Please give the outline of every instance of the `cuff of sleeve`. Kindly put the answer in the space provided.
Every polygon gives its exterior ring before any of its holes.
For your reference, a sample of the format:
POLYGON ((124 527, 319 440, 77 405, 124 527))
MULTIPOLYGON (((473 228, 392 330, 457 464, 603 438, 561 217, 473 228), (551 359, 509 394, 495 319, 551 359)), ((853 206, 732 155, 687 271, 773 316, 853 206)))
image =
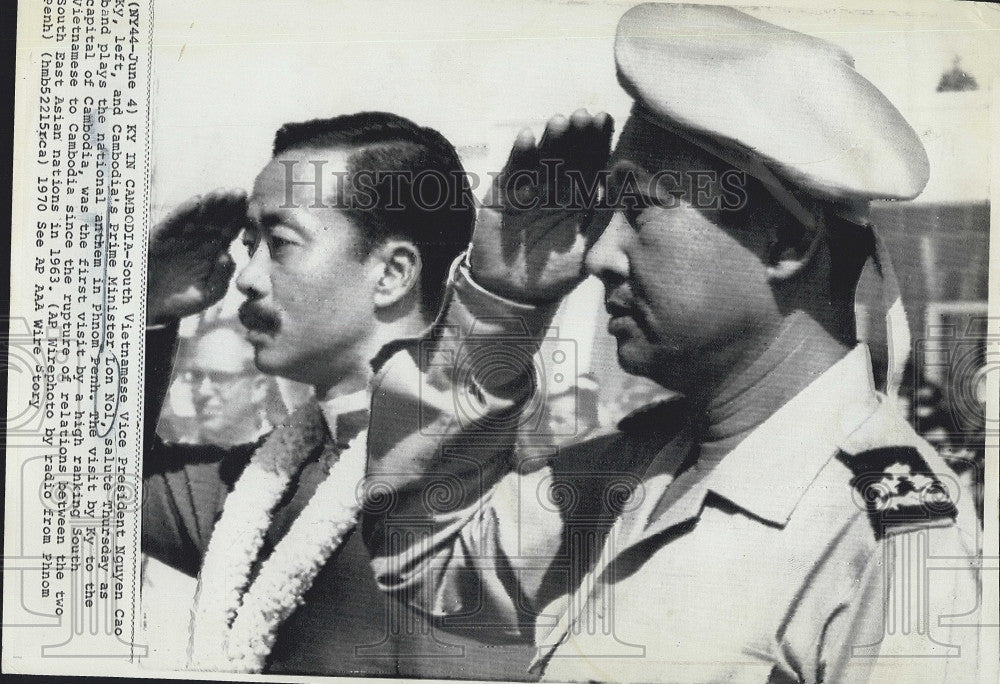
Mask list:
POLYGON ((454 297, 452 304, 462 323, 476 324, 478 333, 479 326, 484 326, 489 334, 496 334, 498 327, 507 333, 522 332, 530 336, 536 336, 550 323, 559 306, 560 301, 544 304, 532 304, 519 302, 496 295, 475 282, 464 256, 458 258, 453 266, 451 280, 454 297))
POLYGON ((444 303, 435 321, 420 335, 388 342, 370 361, 371 368, 376 376, 383 372, 385 364, 399 350, 416 344, 449 328, 462 330, 464 335, 514 336, 530 339, 540 338, 556 313, 559 302, 540 305, 517 302, 492 293, 473 280, 464 254, 457 257, 451 266, 444 303))

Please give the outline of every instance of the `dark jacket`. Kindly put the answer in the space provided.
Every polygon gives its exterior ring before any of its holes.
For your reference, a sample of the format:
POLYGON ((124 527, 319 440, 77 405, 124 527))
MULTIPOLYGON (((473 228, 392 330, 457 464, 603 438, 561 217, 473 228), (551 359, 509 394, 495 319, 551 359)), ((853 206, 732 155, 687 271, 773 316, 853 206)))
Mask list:
MULTIPOLYGON (((486 646, 466 636, 444 632, 423 616, 388 598, 374 583, 368 550, 353 531, 320 571, 301 606, 281 627, 264 671, 303 674, 521 679, 533 651, 528 645, 486 646)), ((147 332, 142 551, 190 575, 196 576, 227 495, 260 442, 227 448, 209 445, 166 444, 155 435, 155 427, 169 385, 176 338, 176 327, 147 332)), ((287 531, 327 473, 319 458, 322 444, 304 462, 294 486, 276 507, 261 555, 262 560, 287 531)), ((366 427, 366 419, 351 427, 356 433, 366 427)))

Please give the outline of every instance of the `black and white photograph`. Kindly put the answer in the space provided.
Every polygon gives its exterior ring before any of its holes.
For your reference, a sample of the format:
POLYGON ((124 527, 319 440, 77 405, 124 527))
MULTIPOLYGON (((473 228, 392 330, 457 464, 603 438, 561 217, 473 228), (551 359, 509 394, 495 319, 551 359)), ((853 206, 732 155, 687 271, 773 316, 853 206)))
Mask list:
POLYGON ((322 677, 555 682, 986 682, 998 677, 997 527, 1000 360, 994 196, 1000 187, 1000 9, 986 2, 791 2, 745 5, 576 1, 40 0, 19 3, 5 500, 4 673, 313 682, 322 677))

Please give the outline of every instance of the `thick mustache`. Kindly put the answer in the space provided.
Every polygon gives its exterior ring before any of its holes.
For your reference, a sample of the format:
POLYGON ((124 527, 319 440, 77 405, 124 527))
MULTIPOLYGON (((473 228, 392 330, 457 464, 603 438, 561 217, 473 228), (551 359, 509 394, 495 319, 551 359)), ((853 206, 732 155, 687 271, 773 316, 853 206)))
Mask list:
POLYGON ((632 298, 624 295, 622 292, 605 296, 605 307, 609 314, 613 316, 630 315, 634 310, 632 298))
POLYGON ((279 317, 277 312, 268 309, 258 304, 244 302, 239 308, 238 313, 238 317, 241 323, 249 330, 274 331, 279 327, 279 317))

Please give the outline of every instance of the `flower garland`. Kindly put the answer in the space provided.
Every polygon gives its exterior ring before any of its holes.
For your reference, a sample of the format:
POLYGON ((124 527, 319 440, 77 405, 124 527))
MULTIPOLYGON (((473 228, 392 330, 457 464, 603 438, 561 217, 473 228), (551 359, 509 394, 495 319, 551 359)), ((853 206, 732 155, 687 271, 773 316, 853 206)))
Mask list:
POLYGON ((318 406, 312 402, 296 411, 287 422, 276 428, 255 453, 225 501, 223 513, 215 527, 200 572, 191 625, 188 659, 189 669, 260 673, 275 641, 277 629, 301 603, 317 574, 357 521, 360 505, 356 490, 365 473, 367 430, 353 438, 260 570, 248 589, 250 572, 262 546, 274 509, 304 459, 324 438, 327 430, 318 406))

